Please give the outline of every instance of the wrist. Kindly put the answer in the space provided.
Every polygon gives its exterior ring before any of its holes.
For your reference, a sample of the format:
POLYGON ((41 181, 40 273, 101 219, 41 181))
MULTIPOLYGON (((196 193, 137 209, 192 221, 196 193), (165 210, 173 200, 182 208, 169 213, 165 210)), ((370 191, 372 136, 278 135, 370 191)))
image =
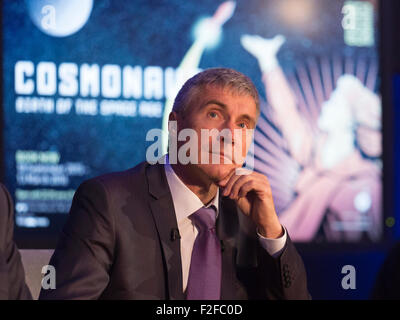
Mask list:
POLYGON ((276 239, 281 237, 284 235, 284 231, 283 227, 279 224, 280 225, 272 226, 257 226, 257 232, 263 237, 271 239, 276 239))

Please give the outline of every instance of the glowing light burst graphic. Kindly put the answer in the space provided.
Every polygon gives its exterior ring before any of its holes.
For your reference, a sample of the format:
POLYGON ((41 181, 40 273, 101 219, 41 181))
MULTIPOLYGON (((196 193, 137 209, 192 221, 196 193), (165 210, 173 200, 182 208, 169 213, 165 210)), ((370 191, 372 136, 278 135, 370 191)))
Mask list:
POLYGON ((200 18, 195 24, 193 28, 193 33, 194 39, 204 44, 205 47, 209 49, 214 48, 220 43, 222 31, 222 27, 232 16, 234 12, 236 5, 235 1, 227 1, 222 3, 212 17, 200 18))
MULTIPOLYGON (((273 101, 262 101, 261 106, 261 113, 254 137, 254 152, 249 151, 248 158, 254 157, 254 169, 266 175, 269 179, 277 212, 283 225, 287 227, 293 240, 306 241, 315 240, 322 230, 324 240, 341 240, 358 241, 363 233, 367 233, 370 240, 378 240, 381 233, 380 190, 380 156, 381 152, 380 129, 380 117, 381 107, 379 98, 376 94, 378 73, 376 63, 372 58, 360 57, 356 59, 333 56, 332 57, 312 58, 297 64, 292 74, 285 74, 286 84, 293 94, 297 111, 301 116, 302 123, 309 133, 309 142, 305 143, 300 138, 301 146, 309 156, 302 158, 302 152, 293 155, 294 145, 293 141, 296 131, 289 140, 282 127, 282 122, 291 120, 277 117, 276 107, 270 106, 273 101), (351 108, 351 126, 353 133, 342 134, 342 141, 350 140, 351 152, 346 153, 345 146, 336 145, 332 154, 338 158, 333 164, 321 164, 314 156, 325 146, 320 142, 329 140, 330 135, 323 131, 318 124, 320 118, 328 114, 323 108, 339 113, 332 118, 332 112, 325 121, 331 120, 332 131, 339 124, 332 121, 340 116, 340 107, 334 98, 339 93, 345 96, 342 109, 351 108), (340 192, 322 188, 312 196, 301 200, 302 191, 315 181, 330 175, 343 175, 335 183, 327 182, 321 186, 337 184, 335 188, 347 189, 347 194, 343 196, 340 192), (379 139, 361 138, 358 131, 360 127, 373 132, 379 139), (360 193, 372 203, 367 209, 359 210, 360 193), (366 184, 348 182, 355 176, 366 184), (328 200, 323 204, 317 197, 328 200), (355 158, 346 163, 350 157, 355 158)), ((264 72, 263 78, 269 100, 268 86, 264 72)), ((295 125, 292 131, 297 130, 295 125)))

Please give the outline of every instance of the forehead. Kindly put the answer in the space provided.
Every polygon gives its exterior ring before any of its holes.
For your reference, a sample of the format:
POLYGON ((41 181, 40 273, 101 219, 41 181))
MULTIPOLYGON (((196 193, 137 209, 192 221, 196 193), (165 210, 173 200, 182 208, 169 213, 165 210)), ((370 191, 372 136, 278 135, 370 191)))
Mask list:
POLYGON ((206 85, 198 88, 195 97, 194 105, 198 108, 204 107, 207 103, 211 102, 219 102, 225 105, 230 109, 237 107, 241 107, 243 112, 245 111, 248 112, 256 111, 256 104, 254 99, 249 93, 245 92, 239 92, 237 89, 229 87, 223 87, 212 85, 206 85))

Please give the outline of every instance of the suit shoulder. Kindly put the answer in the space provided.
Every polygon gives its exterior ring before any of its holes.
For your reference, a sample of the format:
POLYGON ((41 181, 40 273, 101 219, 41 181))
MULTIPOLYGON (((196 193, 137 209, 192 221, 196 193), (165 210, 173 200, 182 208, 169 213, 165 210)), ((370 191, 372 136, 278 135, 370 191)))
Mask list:
POLYGON ((118 194, 123 193, 124 190, 136 191, 143 190, 147 182, 146 181, 145 173, 146 169, 150 164, 145 161, 140 163, 134 167, 127 170, 109 173, 94 177, 89 179, 85 181, 78 187, 77 192, 91 192, 91 190, 98 190, 100 189, 108 195, 114 195, 118 194))

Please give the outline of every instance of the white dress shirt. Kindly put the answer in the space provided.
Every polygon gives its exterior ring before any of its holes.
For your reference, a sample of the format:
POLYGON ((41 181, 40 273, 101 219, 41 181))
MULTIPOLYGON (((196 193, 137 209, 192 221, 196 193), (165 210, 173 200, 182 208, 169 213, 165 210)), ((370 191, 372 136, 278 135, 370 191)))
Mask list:
MULTIPOLYGON (((171 193, 175 210, 178 228, 181 238, 180 244, 182 269, 183 288, 183 292, 185 292, 187 285, 189 273, 192 252, 195 240, 198 233, 197 229, 189 218, 189 216, 204 206, 204 205, 197 195, 190 190, 180 179, 176 174, 169 163, 167 155, 164 168, 165 167, 166 176, 171 193)), ((286 240, 286 231, 284 227, 284 234, 282 237, 275 239, 266 238, 258 234, 261 245, 267 250, 269 254, 275 257, 281 253, 284 247, 286 240)), ((208 207, 214 205, 216 209, 216 214, 218 215, 219 206, 218 202, 219 194, 219 189, 217 189, 217 193, 213 200, 205 207, 208 207)))

